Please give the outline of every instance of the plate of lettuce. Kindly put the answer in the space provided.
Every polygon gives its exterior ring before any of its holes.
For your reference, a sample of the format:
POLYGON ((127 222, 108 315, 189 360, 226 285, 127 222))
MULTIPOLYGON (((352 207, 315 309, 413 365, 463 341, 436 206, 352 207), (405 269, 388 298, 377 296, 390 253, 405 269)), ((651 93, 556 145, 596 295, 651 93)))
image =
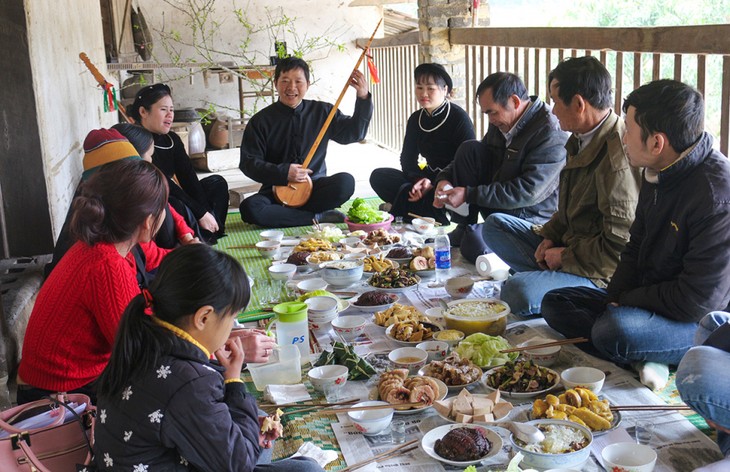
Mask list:
POLYGON ((513 348, 506 339, 500 336, 492 336, 481 333, 476 333, 468 336, 460 342, 456 348, 456 352, 463 358, 470 359, 473 363, 482 368, 494 367, 502 365, 509 361, 515 360, 519 354, 518 352, 503 354, 498 351, 513 348))

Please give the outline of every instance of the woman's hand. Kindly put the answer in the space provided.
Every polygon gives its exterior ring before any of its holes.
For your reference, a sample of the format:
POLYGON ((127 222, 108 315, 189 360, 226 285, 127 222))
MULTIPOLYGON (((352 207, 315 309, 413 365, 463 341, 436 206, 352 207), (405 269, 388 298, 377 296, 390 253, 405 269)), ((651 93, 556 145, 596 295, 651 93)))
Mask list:
POLYGON ((425 194, 425 193, 429 191, 433 186, 430 179, 426 178, 422 178, 414 184, 409 192, 409 196, 408 201, 415 202, 421 200, 425 194))
POLYGON ((356 91, 357 97, 361 99, 366 99, 368 95, 369 91, 368 81, 365 77, 363 73, 358 70, 354 70, 350 78, 350 84, 356 91))
POLYGON ((306 181, 308 175, 312 174, 312 170, 307 168, 302 168, 302 164, 290 164, 287 179, 291 182, 302 182, 306 181))
POLYGON ((245 358, 244 349, 240 338, 236 337, 230 337, 224 346, 215 351, 215 356, 220 363, 225 368, 224 377, 226 379, 240 379, 243 365, 245 358))
POLYGON ((265 332, 257 329, 240 329, 232 331, 230 338, 238 338, 243 348, 247 362, 257 363, 262 362, 267 362, 272 351, 276 344, 274 339, 266 335, 265 332))
POLYGON ((182 245, 195 244, 199 244, 200 240, 191 233, 187 233, 179 240, 181 244, 182 245))
POLYGON ((206 212, 198 221, 200 227, 212 233, 216 233, 219 229, 219 225, 215 218, 210 212, 206 212))
MULTIPOLYGON (((266 448, 272 448, 272 442, 278 438, 283 434, 283 429, 280 423, 276 423, 274 427, 270 429, 263 433, 259 432, 259 443, 261 447, 266 448)), ((264 422, 264 420, 268 417, 259 417, 259 430, 260 432, 264 422)))

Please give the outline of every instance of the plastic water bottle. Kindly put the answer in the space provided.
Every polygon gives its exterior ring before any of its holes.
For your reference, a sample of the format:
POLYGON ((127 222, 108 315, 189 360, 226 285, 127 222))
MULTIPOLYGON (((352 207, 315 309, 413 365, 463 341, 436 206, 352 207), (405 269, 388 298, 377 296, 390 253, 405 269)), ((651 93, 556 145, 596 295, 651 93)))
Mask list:
POLYGON ((451 247, 449 239, 443 227, 441 227, 434 241, 435 263, 435 268, 436 278, 439 284, 444 284, 449 277, 451 266, 451 247))

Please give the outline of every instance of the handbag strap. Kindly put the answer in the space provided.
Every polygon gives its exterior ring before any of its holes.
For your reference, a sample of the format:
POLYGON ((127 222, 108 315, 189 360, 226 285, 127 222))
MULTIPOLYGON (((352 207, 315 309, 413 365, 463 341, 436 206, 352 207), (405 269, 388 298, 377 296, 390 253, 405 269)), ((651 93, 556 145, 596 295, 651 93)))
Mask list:
POLYGON ((89 452, 85 464, 87 465, 91 463, 93 451, 95 418, 96 407, 92 406, 87 396, 86 401, 87 407, 84 413, 92 415, 90 427, 91 431, 90 435, 86 435, 86 427, 82 418, 65 400, 68 395, 63 395, 59 394, 56 399, 56 403, 65 407, 68 411, 72 413, 81 428, 82 434, 86 441, 89 452))
POLYGON ((26 458, 33 467, 31 470, 36 470, 39 472, 49 472, 51 471, 44 466, 33 452, 27 442, 23 438, 19 437, 17 443, 17 444, 22 451, 26 458))
MULTIPOLYGON (((12 421, 16 417, 24 412, 29 411, 35 408, 47 406, 51 406, 57 403, 54 399, 44 399, 25 404, 6 412, 8 421, 12 421)), ((2 419, 0 419, 0 428, 1 428, 9 433, 20 433, 24 431, 14 426, 2 419)), ((62 423, 64 419, 64 415, 60 413, 51 424, 39 429, 44 429, 58 425, 62 423)))

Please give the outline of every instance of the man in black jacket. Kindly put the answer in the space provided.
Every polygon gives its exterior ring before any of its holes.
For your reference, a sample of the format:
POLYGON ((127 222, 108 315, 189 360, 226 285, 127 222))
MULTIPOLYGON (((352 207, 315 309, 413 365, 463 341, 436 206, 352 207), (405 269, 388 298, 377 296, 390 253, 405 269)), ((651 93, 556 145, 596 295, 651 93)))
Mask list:
POLYGON ((487 250, 486 246, 480 247, 481 233, 478 228, 467 228, 467 225, 476 223, 480 212, 485 218, 494 212, 505 213, 538 224, 546 222, 557 209, 559 175, 566 158, 564 146, 567 138, 549 107, 538 98, 529 96, 522 80, 512 73, 498 72, 488 76, 477 88, 476 96, 482 111, 489 119, 489 128, 483 139, 464 142, 458 149, 453 162, 438 175, 434 206, 443 207, 446 203, 455 208, 468 203, 468 216, 452 213, 452 220, 460 224, 450 236, 452 246, 459 246, 464 235, 468 234, 470 241, 462 250, 462 254, 473 262, 479 254, 487 250))
POLYGON ((269 227, 287 227, 308 225, 315 219, 321 222, 342 223, 345 215, 335 209, 348 200, 354 192, 355 181, 352 175, 343 172, 328 177, 325 161, 328 140, 333 140, 341 144, 348 144, 365 139, 373 111, 373 105, 366 77, 358 70, 352 73, 349 83, 356 91, 357 97, 352 118, 336 110, 330 125, 307 168, 301 166, 334 105, 324 102, 304 99, 310 84, 309 68, 306 62, 300 58, 290 57, 282 60, 277 64, 274 80, 280 100, 253 115, 245 129, 240 150, 241 158, 239 167, 246 176, 263 184, 259 192, 243 201, 240 206, 241 217, 246 222, 269 227), (311 176, 313 187, 311 197, 303 206, 296 208, 284 206, 275 200, 272 186, 286 186, 288 182, 303 183, 311 176))
POLYGON ((600 356, 621 364, 634 364, 644 383, 653 388, 661 388, 667 381, 668 365, 676 365, 691 346, 698 323, 708 312, 727 308, 730 297, 730 164, 725 156, 712 148, 712 138, 704 129, 704 102, 701 94, 690 86, 671 80, 658 80, 643 86, 631 93, 624 102, 626 130, 623 140, 631 166, 645 168, 634 222, 630 230, 630 239, 621 255, 619 264, 606 290, 581 287, 565 288, 549 292, 542 301, 542 314, 548 324, 568 337, 586 336, 592 340, 583 347, 600 356))

